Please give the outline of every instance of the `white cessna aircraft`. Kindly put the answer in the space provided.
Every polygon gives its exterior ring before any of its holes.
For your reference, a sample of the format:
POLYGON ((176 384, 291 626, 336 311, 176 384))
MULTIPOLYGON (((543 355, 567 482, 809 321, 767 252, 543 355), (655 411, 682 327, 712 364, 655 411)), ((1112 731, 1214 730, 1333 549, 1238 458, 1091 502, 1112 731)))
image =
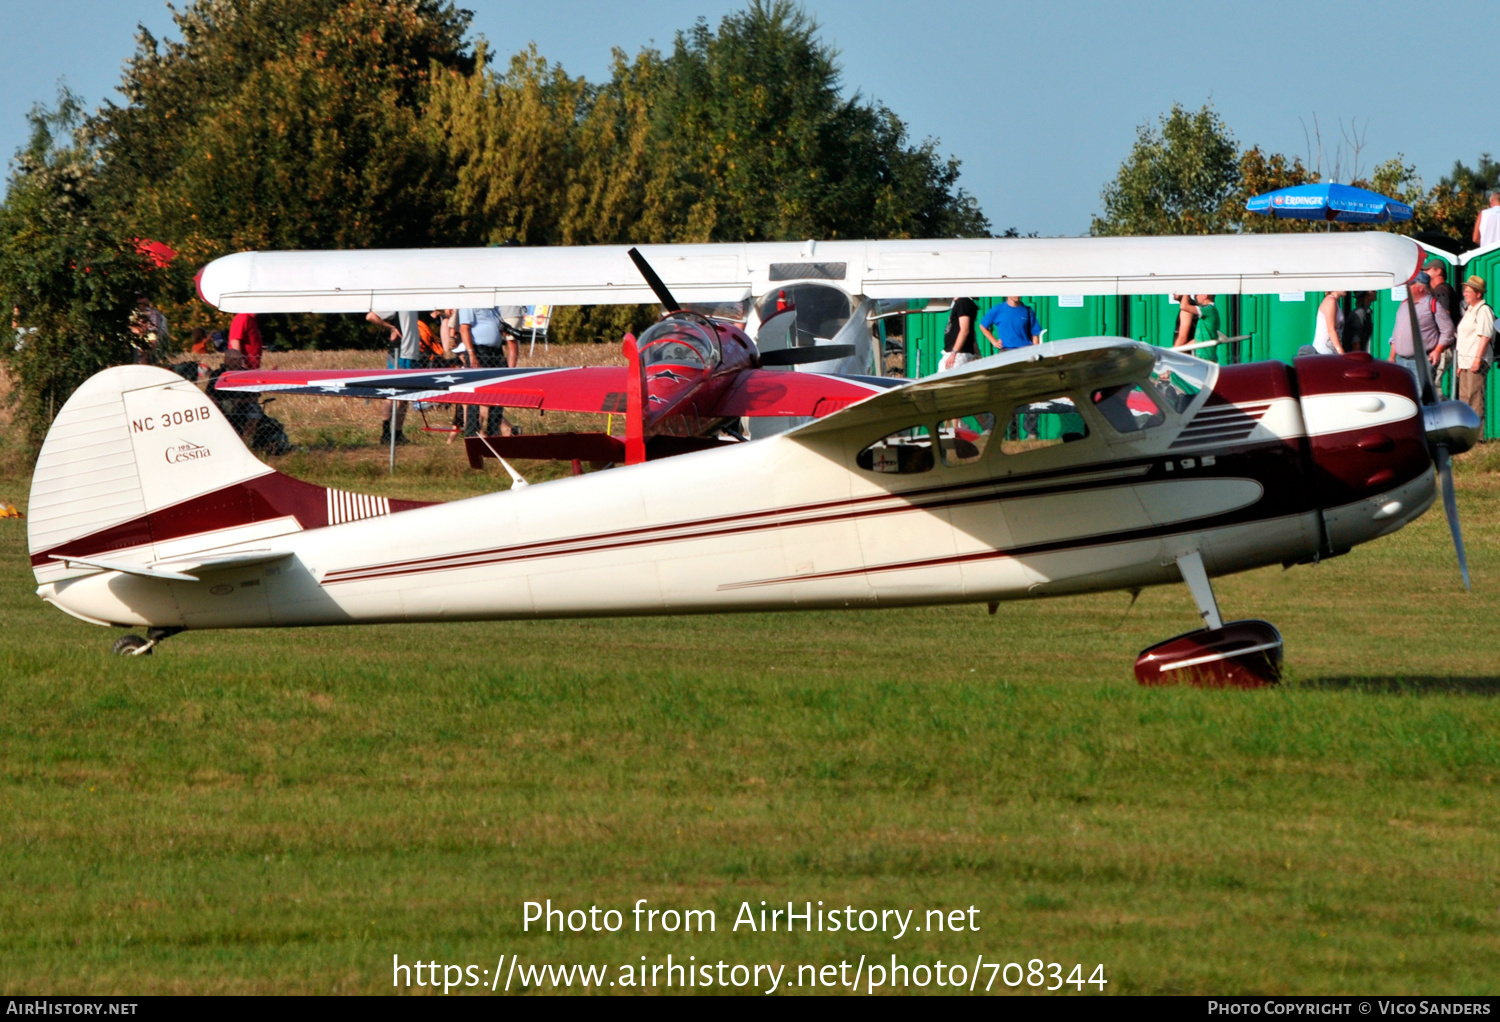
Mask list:
MULTIPOLYGON (((1436 496, 1435 461, 1463 562, 1447 457, 1476 442, 1479 422, 1465 405, 1435 402, 1430 383, 1362 355, 1223 366, 1118 338, 1090 338, 1003 353, 938 376, 871 389, 871 396, 776 437, 427 506, 324 489, 284 477, 253 457, 202 391, 162 369, 122 365, 87 380, 59 412, 38 458, 30 506, 30 549, 40 597, 87 622, 150 630, 116 642, 116 651, 140 653, 182 629, 978 603, 1186 582, 1207 626, 1143 651, 1135 670, 1144 683, 1264 684, 1279 677, 1281 636, 1265 621, 1222 621, 1209 578, 1271 564, 1312 562, 1397 530, 1424 512, 1436 496), (473 521, 491 523, 495 541, 476 536, 473 521)), ((1423 252, 1407 238, 1369 235, 821 243, 808 251, 794 245, 657 246, 641 250, 684 301, 742 301, 781 289, 774 266, 800 257, 840 263, 844 290, 871 300, 981 294, 1255 293, 1396 287, 1414 275, 1423 252)), ((530 302, 644 302, 652 297, 623 248, 581 249, 237 254, 210 265, 200 279, 203 296, 226 311, 338 311, 530 302)))

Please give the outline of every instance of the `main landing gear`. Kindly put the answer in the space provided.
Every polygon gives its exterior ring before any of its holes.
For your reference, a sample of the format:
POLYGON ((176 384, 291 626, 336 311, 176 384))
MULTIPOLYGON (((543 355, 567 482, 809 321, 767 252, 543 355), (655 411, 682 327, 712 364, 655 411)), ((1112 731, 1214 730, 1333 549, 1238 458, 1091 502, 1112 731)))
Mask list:
POLYGON ((1283 639, 1275 627, 1261 619, 1223 622, 1199 551, 1177 557, 1176 563, 1208 627, 1174 637, 1140 652, 1135 664, 1135 675, 1142 685, 1190 684, 1201 687, 1259 688, 1280 681, 1283 653, 1283 639))
POLYGON ((169 628, 150 628, 145 639, 137 635, 125 635, 115 641, 111 650, 114 654, 124 656, 135 656, 150 655, 160 642, 184 630, 181 626, 169 628))

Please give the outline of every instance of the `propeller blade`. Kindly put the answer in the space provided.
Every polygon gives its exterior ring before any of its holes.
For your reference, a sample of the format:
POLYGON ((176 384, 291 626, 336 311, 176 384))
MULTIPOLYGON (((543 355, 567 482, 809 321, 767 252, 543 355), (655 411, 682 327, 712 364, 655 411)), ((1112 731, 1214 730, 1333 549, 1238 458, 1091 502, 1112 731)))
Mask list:
POLYGON ((1462 577, 1466 590, 1471 588, 1456 502, 1452 473, 1451 459, 1448 450, 1444 447, 1438 447, 1435 456, 1442 489, 1444 507, 1455 547, 1462 577))
POLYGON ((675 299, 657 274, 636 248, 632 247, 627 253, 648 285, 664 307, 668 313, 680 311, 681 306, 675 299))
POLYGON ((856 346, 844 344, 842 345, 824 345, 779 349, 760 353, 760 365, 765 366, 785 366, 842 359, 853 356, 856 352, 856 346))

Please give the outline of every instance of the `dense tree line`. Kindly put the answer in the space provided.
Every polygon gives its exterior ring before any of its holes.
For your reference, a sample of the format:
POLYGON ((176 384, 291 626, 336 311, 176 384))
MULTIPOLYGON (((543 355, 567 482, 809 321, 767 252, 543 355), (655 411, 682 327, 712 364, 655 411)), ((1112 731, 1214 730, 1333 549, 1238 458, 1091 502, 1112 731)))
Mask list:
MULTIPOLYGON (((810 19, 787 0, 755 0, 713 28, 703 21, 678 34, 670 51, 615 52, 609 80, 594 83, 570 75, 531 48, 497 62, 486 44, 469 41, 470 14, 445 0, 196 0, 174 14, 177 38, 160 41, 142 28, 120 85, 124 99, 86 116, 74 96, 34 113, 33 143, 17 158, 0 214, 0 292, 31 340, 5 357, 34 413, 62 399, 94 369, 129 357, 127 322, 139 294, 166 310, 179 339, 194 325, 223 326, 223 318, 194 298, 190 275, 214 256, 241 250, 984 235, 990 226, 932 141, 913 142, 900 118, 879 103, 843 95, 836 55, 810 19), (137 251, 134 239, 157 239, 180 253, 170 269, 157 269, 137 251)), ((267 317, 266 328, 282 345, 345 346, 377 341, 356 317, 267 317)), ((572 339, 613 339, 648 313, 637 309, 562 310, 556 326, 572 339)))

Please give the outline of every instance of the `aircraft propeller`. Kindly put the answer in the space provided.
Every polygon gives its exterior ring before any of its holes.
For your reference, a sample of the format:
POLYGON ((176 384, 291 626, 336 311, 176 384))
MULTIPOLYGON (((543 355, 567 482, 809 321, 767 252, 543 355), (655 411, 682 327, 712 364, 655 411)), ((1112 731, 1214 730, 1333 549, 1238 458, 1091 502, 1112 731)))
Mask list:
POLYGON ((648 285, 664 307, 667 313, 672 313, 680 311, 682 307, 677 301, 654 270, 636 248, 632 247, 626 252, 648 285))
POLYGON ((1464 401, 1438 401, 1431 366, 1424 351, 1418 355, 1421 335, 1414 301, 1409 298, 1407 302, 1415 360, 1418 366, 1419 386, 1419 399, 1422 406, 1427 441, 1440 481, 1445 512, 1455 548, 1465 590, 1471 589, 1453 482, 1451 456, 1469 450, 1480 438, 1481 423, 1474 411, 1464 401))

